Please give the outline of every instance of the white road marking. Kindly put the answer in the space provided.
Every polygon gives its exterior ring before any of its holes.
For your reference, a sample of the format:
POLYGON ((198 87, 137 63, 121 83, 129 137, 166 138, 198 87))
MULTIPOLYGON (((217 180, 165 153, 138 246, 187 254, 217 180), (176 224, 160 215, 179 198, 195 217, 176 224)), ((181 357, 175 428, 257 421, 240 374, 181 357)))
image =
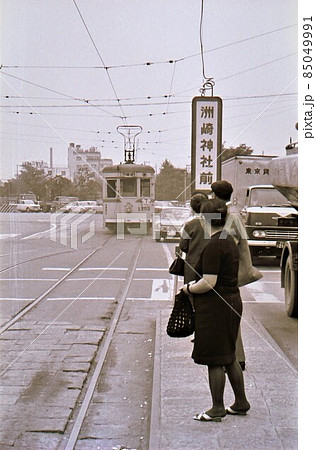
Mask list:
POLYGON ((74 281, 78 282, 79 281, 105 281, 109 280, 112 281, 116 280, 121 281, 126 281, 126 278, 122 278, 118 277, 117 278, 113 277, 102 277, 104 278, 97 277, 99 278, 92 277, 88 278, 82 277, 84 278, 71 278, 66 280, 66 282, 74 281))
POLYGON ((247 303, 252 304, 258 303, 273 304, 279 303, 279 304, 283 302, 273 300, 271 301, 267 300, 269 301, 263 300, 252 300, 254 301, 247 300, 242 302, 243 304, 247 303))
POLYGON ((10 234, 0 234, 0 240, 3 240, 8 238, 13 237, 19 236, 19 234, 16 234, 12 233, 10 234))
POLYGON ((281 271, 280 267, 275 269, 270 270, 266 269, 268 270, 262 269, 258 269, 261 271, 259 272, 266 273, 280 273, 281 271))
POLYGON ((283 302, 283 298, 282 300, 278 299, 275 295, 268 293, 265 290, 264 284, 267 284, 264 282, 255 282, 257 283, 250 284, 244 287, 251 293, 251 294, 255 299, 256 302, 261 303, 279 303, 283 302))
POLYGON ((58 279, 42 278, 32 279, 34 278, 0 278, 0 281, 19 281, 17 282, 23 281, 21 282, 28 281, 58 281, 58 279))
POLYGON ((79 268, 79 271, 101 271, 116 270, 120 271, 121 270, 128 270, 128 268, 124 268, 110 267, 89 267, 87 268, 79 268))
POLYGON ((170 298, 160 298, 142 297, 129 297, 125 299, 128 301, 170 301, 170 298))
POLYGON ((45 267, 41 269, 44 271, 67 271, 71 270, 71 268, 55 267, 45 267))
POLYGON ((171 298, 172 292, 173 284, 171 279, 153 279, 152 282, 152 286, 151 299, 153 299, 166 300, 171 298))
POLYGON ((168 268, 156 268, 150 267, 152 268, 136 268, 136 271, 168 271, 168 268))
POLYGON ((35 299, 33 298, 0 298, 0 301, 32 301, 35 299))
POLYGON ((79 297, 57 297, 47 298, 47 301, 65 301, 82 300, 88 301, 101 300, 115 300, 115 297, 83 297, 77 296, 79 297))
POLYGON ((44 235, 48 233, 49 233, 55 229, 56 229, 56 224, 53 224, 52 227, 47 230, 41 232, 35 233, 31 235, 25 237, 20 240, 26 240, 31 239, 37 237, 41 237, 39 236, 44 235))

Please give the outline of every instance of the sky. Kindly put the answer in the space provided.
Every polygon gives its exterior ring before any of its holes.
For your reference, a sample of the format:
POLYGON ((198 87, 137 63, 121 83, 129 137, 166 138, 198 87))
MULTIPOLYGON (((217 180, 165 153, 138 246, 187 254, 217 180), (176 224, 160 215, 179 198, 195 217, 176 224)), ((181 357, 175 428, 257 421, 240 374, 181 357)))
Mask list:
POLYGON ((13 177, 24 161, 44 160, 49 163, 49 149, 53 147, 53 161, 55 166, 67 166, 67 151, 69 143, 80 144, 85 150, 94 145, 100 151, 103 158, 112 158, 115 164, 123 160, 123 139, 116 129, 119 125, 137 125, 142 127, 142 133, 138 136, 136 162, 150 164, 158 170, 166 158, 177 167, 190 166, 192 114, 191 109, 192 99, 199 95, 206 78, 213 78, 215 84, 213 94, 223 99, 223 140, 226 147, 245 144, 254 150, 254 154, 283 155, 290 138, 297 140, 295 124, 298 120, 297 45, 297 0, 204 0, 201 14, 202 0, 0 0, 1 30, 1 118, 1 157, 0 180, 13 177))

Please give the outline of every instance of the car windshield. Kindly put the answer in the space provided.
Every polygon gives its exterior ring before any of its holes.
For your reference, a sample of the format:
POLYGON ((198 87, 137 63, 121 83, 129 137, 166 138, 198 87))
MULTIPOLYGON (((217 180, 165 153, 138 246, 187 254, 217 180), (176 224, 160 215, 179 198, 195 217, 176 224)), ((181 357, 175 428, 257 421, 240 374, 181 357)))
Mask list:
POLYGON ((290 206, 290 202, 278 191, 276 189, 268 188, 257 188, 251 190, 250 195, 249 202, 249 206, 258 206, 262 207, 269 206, 290 206))
POLYGON ((182 220, 183 222, 187 220, 190 216, 191 213, 189 209, 185 208, 165 208, 160 212, 161 219, 177 220, 178 221, 182 220))

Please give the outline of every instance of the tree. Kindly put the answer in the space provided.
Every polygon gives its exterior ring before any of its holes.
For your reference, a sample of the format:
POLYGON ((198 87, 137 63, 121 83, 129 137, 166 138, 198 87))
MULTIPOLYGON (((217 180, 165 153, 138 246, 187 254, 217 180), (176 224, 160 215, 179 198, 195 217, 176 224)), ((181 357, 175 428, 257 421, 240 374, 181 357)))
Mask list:
POLYGON ((76 190, 74 184, 69 179, 59 175, 56 175, 56 176, 48 178, 47 183, 47 188, 48 194, 47 198, 48 200, 52 200, 57 196, 63 196, 61 195, 70 196, 74 196, 76 190))
POLYGON ((188 187, 190 182, 189 179, 190 179, 189 175, 185 169, 177 168, 174 167, 171 162, 166 159, 161 166, 160 172, 156 178, 156 198, 159 200, 177 200, 183 203, 188 196, 186 194, 186 187, 188 187))
POLYGON ((42 169, 38 169, 33 166, 29 163, 24 163, 22 166, 22 170, 18 176, 18 179, 20 183, 20 193, 25 193, 30 191, 34 193, 38 199, 42 199, 46 197, 47 185, 47 177, 42 169))
POLYGON ((102 190, 102 185, 100 181, 96 181, 94 172, 89 171, 88 167, 81 167, 76 175, 74 183, 78 197, 82 200, 92 200, 100 198, 102 190))
POLYGON ((252 154, 254 149, 250 149, 252 148, 245 145, 247 144, 240 144, 239 146, 235 147, 230 146, 229 148, 225 148, 225 141, 222 146, 221 158, 222 162, 232 157, 237 156, 248 156, 252 154))
POLYGON ((37 199, 41 199, 45 198, 47 190, 47 176, 45 176, 44 171, 33 167, 30 163, 23 164, 21 172, 16 177, 9 180, 5 183, 1 191, 2 195, 10 197, 17 197, 21 194, 30 192, 34 193, 37 199))

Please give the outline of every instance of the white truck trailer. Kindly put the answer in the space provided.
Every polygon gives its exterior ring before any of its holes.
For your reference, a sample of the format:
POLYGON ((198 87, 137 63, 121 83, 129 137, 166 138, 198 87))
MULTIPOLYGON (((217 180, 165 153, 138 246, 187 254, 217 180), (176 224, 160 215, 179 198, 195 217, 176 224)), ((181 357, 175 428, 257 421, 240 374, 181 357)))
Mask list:
POLYGON ((297 224, 297 211, 283 194, 282 190, 276 188, 272 183, 272 163, 280 159, 274 156, 267 156, 256 155, 252 156, 237 156, 223 162, 222 165, 222 178, 230 182, 234 189, 231 200, 233 204, 242 215, 247 233, 249 246, 253 259, 262 256, 270 256, 281 258, 282 249, 286 241, 297 239, 297 226, 290 226, 290 221, 297 224))
POLYGON ((252 156, 236 156, 222 162, 222 171, 221 178, 230 182, 234 189, 231 200, 238 210, 241 211, 244 207, 246 203, 246 195, 248 186, 263 185, 271 185, 270 164, 272 159, 276 158, 276 156, 254 155, 252 156))

